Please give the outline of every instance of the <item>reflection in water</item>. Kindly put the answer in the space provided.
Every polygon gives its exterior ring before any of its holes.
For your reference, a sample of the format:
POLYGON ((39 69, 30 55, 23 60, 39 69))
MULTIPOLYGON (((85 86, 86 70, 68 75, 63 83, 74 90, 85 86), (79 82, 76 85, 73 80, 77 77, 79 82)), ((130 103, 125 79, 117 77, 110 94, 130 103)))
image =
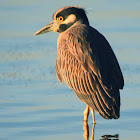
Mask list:
MULTIPOLYGON (((89 140, 89 127, 87 121, 84 121, 83 128, 84 132, 83 137, 86 139, 84 140, 89 140)), ((116 135, 104 135, 100 137, 103 137, 99 140, 119 140, 119 134, 114 134, 116 135)), ((92 129, 92 134, 90 140, 94 140, 94 132, 95 124, 93 124, 92 129)))
MULTIPOLYGON (((83 129, 84 131, 83 138, 84 136, 85 140, 88 140, 89 138, 89 127, 87 121, 84 121, 83 129)), ((92 128, 92 132, 91 139, 89 140, 94 140, 94 132, 95 124, 93 124, 92 128)))

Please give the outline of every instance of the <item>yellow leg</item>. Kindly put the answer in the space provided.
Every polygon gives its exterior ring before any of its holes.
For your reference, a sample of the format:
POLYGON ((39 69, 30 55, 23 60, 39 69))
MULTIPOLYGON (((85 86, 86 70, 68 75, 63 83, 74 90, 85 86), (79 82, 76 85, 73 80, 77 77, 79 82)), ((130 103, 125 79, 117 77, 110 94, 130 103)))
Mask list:
POLYGON ((87 121, 88 119, 89 111, 89 107, 88 104, 84 112, 84 121, 87 121))
POLYGON ((90 108, 92 115, 93 120, 93 124, 95 124, 95 119, 94 108, 93 110, 90 106, 90 108))

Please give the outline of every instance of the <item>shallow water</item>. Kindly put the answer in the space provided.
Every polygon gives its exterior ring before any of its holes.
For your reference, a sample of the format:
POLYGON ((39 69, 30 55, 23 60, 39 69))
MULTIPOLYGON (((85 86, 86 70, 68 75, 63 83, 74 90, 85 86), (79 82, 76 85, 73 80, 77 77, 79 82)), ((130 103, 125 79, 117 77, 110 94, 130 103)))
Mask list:
MULTIPOLYGON (((34 33, 43 26, 52 20, 52 15, 58 8, 69 5, 78 5, 87 8, 90 24, 101 32, 109 41, 118 59, 124 75, 125 82, 125 86, 121 93, 121 116, 119 120, 105 120, 96 113, 96 118, 95 133, 94 139, 106 139, 105 135, 113 135, 112 139, 129 140, 139 140, 140 124, 140 93, 140 41, 140 4, 139 0, 117 1, 98 0, 98 2, 90 0, 86 1, 74 0, 69 1, 55 0, 48 1, 44 0, 36 1, 38 0, 31 1, 4 0, 0 2, 0 70, 0 140, 49 140, 64 139, 71 140, 82 140, 84 132, 83 127, 83 111, 86 107, 65 84, 60 84, 55 74, 56 48, 58 33, 50 33, 38 36, 33 36, 34 33)), ((88 122, 90 137, 92 132, 92 120, 91 115, 88 122)))

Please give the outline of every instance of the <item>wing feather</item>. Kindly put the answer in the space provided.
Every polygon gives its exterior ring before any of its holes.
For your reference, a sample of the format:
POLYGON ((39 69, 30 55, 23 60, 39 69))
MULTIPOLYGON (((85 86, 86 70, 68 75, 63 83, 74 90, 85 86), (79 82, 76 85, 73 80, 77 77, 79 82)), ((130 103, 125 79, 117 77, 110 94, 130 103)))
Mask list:
POLYGON ((57 77, 61 83, 63 79, 69 87, 74 90, 76 94, 80 99, 83 102, 87 104, 94 109, 103 117, 107 119, 115 118, 119 118, 120 102, 120 96, 119 89, 123 88, 124 82, 122 74, 119 65, 115 56, 109 44, 103 36, 96 30, 89 26, 88 28, 83 24, 82 27, 76 26, 67 32, 61 33, 58 42, 58 51, 57 56, 56 67, 57 77))
POLYGON ((86 94, 86 92, 83 82, 83 78, 80 78, 80 82, 83 93, 86 94))
POLYGON ((69 83, 70 84, 66 84, 72 89, 73 89, 73 86, 71 78, 71 74, 68 70, 68 75, 66 79, 68 79, 69 83))
POLYGON ((78 80, 76 74, 74 76, 74 81, 76 86, 76 90, 79 94, 80 92, 79 85, 78 84, 78 80))

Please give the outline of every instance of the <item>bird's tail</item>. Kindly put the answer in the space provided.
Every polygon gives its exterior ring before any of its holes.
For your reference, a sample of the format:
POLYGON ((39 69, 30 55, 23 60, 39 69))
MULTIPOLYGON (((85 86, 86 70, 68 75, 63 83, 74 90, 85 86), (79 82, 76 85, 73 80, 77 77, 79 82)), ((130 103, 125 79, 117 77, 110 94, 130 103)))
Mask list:
POLYGON ((108 119, 113 119, 111 118, 118 119, 120 116, 120 95, 119 90, 108 90, 101 86, 101 84, 99 84, 95 87, 97 87, 96 91, 93 93, 89 93, 85 94, 83 93, 79 93, 75 92, 77 96, 78 96, 80 100, 88 105, 92 108, 96 110, 98 114, 100 114, 103 118, 108 119))
POLYGON ((106 88, 101 84, 100 83, 97 87, 97 93, 96 93, 99 97, 98 96, 99 103, 101 107, 102 108, 98 109, 100 111, 97 111, 103 118, 108 119, 113 119, 111 118, 118 119, 120 116, 120 94, 119 89, 115 88, 116 87, 112 87, 112 89, 108 89, 106 88))

